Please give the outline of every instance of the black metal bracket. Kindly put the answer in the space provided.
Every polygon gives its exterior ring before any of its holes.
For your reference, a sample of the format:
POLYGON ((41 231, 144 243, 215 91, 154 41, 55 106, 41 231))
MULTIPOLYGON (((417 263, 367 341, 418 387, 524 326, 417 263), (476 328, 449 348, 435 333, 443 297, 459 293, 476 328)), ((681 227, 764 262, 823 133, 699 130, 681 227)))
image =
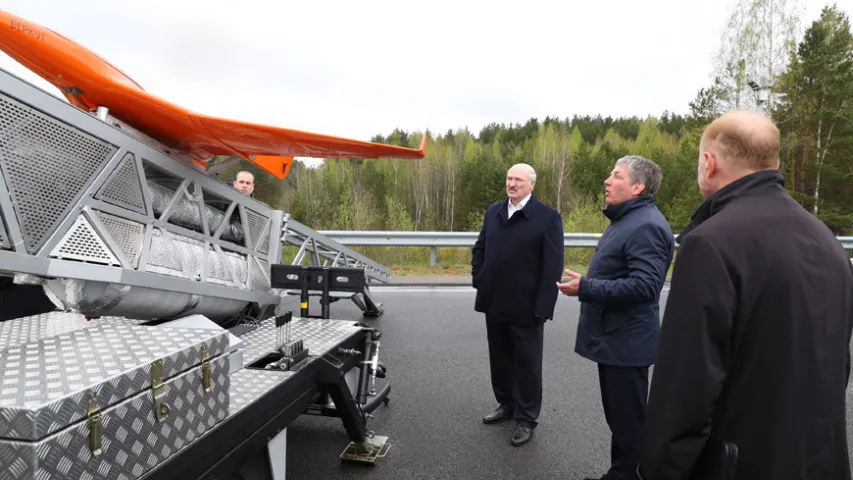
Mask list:
POLYGON ((298 290, 300 295, 300 316, 304 318, 319 318, 326 319, 330 318, 330 304, 340 299, 333 293, 348 294, 351 299, 362 311, 365 317, 377 317, 384 313, 383 305, 374 300, 369 290, 364 270, 359 268, 291 265, 271 265, 271 287, 276 288, 298 290), (311 296, 320 296, 321 315, 311 315, 309 311, 309 300, 311 296))

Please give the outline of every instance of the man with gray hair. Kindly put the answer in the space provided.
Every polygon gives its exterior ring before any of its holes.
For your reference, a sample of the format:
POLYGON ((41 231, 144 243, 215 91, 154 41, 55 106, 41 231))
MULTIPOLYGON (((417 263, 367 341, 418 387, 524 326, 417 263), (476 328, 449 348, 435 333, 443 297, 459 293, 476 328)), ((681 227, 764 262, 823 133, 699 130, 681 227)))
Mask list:
POLYGON ((605 418, 611 432, 611 467, 601 480, 635 479, 641 445, 644 439, 649 366, 655 363, 660 328, 659 299, 674 253, 674 237, 668 222, 655 205, 654 198, 662 182, 662 172, 654 162, 639 156, 626 156, 618 160, 610 176, 604 181, 607 206, 603 213, 612 221, 600 239, 586 276, 567 269, 568 281, 556 285, 563 294, 577 297, 581 303, 575 350, 578 354, 598 364, 599 383, 605 418))

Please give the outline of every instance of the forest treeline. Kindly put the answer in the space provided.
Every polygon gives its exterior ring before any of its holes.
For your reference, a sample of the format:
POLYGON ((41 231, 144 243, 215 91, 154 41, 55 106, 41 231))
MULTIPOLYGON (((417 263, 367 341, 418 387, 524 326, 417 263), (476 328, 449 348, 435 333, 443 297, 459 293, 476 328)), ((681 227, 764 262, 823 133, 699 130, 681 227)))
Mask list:
MULTIPOLYGON (((478 231, 486 208, 506 196, 504 184, 507 168, 518 162, 530 163, 537 171, 536 196, 561 211, 567 232, 602 232, 608 223, 603 216, 603 182, 621 155, 641 155, 660 164, 665 175, 656 202, 676 233, 685 227, 702 200, 695 181, 701 131, 714 118, 732 108, 764 110, 778 125, 782 137, 781 168, 792 196, 838 235, 853 235, 853 39, 847 14, 832 6, 824 7, 820 16, 799 33, 796 1, 763 0, 741 0, 728 26, 715 67, 716 77, 690 101, 685 113, 666 112, 644 118, 620 118, 584 116, 532 118, 521 124, 493 123, 474 133, 465 129, 428 133, 427 156, 421 160, 372 159, 368 160, 326 159, 321 166, 312 169, 297 161, 287 179, 281 182, 244 164, 223 171, 230 176, 240 167, 257 172, 256 197, 317 230, 478 231), (760 104, 749 82, 770 86, 768 100, 760 104)), ((418 148, 422 133, 396 130, 388 135, 377 135, 372 141, 418 148)))

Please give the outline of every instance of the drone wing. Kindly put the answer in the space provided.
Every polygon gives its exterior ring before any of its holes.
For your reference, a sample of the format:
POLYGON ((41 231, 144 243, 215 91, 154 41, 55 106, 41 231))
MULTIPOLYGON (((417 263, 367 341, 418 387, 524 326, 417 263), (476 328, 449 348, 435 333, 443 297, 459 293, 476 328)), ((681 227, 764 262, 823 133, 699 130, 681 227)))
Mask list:
POLYGON ((416 149, 350 139, 271 126, 197 115, 193 118, 215 139, 233 149, 236 153, 279 179, 285 178, 295 157, 330 158, 378 158, 417 159, 424 158, 426 147, 426 133, 423 137, 420 148, 416 149))

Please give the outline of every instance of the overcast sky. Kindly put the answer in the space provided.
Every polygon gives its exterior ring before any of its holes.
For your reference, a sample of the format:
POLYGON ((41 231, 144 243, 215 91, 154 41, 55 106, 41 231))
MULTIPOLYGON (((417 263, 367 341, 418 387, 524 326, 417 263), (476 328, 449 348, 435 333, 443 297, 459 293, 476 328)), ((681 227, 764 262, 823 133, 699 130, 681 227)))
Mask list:
MULTIPOLYGON (((442 133, 467 126, 475 135, 488 122, 523 123, 531 117, 601 114, 605 116, 657 115, 667 110, 684 114, 699 88, 709 85, 710 65, 735 0, 547 0, 511 1, 508 8, 498 8, 495 1, 437 0, 422 2, 379 0, 352 1, 170 0, 123 1, 109 0, 4 0, 1 8, 63 34, 103 56, 155 95, 206 114, 367 140, 374 134, 388 134, 395 128, 442 133)), ((0 52, 0 67, 54 92, 54 88, 0 52)), ((817 18, 824 1, 801 0, 804 27, 817 18)), ((849 14, 853 11, 853 0, 838 0, 837 4, 849 14)))

